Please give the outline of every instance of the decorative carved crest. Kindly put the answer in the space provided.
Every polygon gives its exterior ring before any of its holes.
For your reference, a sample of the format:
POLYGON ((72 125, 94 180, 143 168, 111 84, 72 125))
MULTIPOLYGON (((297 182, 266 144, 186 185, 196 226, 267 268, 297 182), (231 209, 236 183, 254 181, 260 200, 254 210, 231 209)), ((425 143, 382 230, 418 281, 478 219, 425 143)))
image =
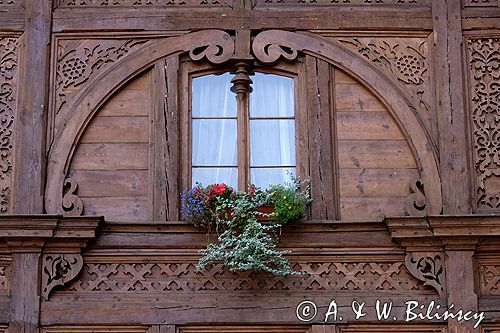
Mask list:
POLYGON ((12 167, 13 145, 14 138, 13 133, 15 114, 17 90, 17 73, 18 61, 17 57, 18 49, 18 39, 9 37, 0 37, 0 191, 0 213, 8 213, 10 209, 10 192, 12 167))
POLYGON ((78 216, 82 215, 83 209, 83 202, 76 194, 77 189, 78 185, 75 179, 71 178, 67 178, 64 183, 65 190, 63 196, 62 204, 63 214, 66 216, 78 216))
POLYGON ((478 208, 500 209, 500 189, 494 184, 498 184, 500 173, 500 92, 498 88, 500 84, 500 38, 484 38, 468 40, 469 61, 472 82, 471 93, 472 125, 475 169, 477 174, 477 204, 478 208))
POLYGON ((500 295, 500 264, 487 264, 479 266, 479 282, 481 293, 481 295, 500 295))
POLYGON ((47 300, 51 291, 57 286, 61 286, 69 282, 75 278, 81 270, 83 266, 83 257, 79 254, 47 254, 43 256, 42 270, 43 268, 42 277, 42 297, 47 300))
POLYGON ((405 204, 405 208, 407 215, 412 216, 426 216, 426 208, 427 204, 424 190, 424 186, 421 180, 419 179, 410 184, 410 189, 412 193, 407 197, 405 204))
POLYGON ((425 286, 430 286, 437 290, 439 295, 442 296, 444 295, 444 289, 442 283, 444 269, 441 255, 437 254, 438 255, 428 256, 425 252, 424 254, 414 253, 407 253, 405 260, 406 267, 413 276, 422 281, 423 281, 425 286))

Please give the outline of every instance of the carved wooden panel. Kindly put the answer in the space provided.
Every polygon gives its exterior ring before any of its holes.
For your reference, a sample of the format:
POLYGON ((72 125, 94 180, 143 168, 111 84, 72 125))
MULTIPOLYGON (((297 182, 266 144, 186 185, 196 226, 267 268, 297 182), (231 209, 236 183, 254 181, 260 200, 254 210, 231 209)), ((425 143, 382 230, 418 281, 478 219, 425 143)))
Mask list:
POLYGON ((500 95, 500 60, 500 38, 479 38, 469 40, 467 44, 469 53, 470 85, 471 128, 472 136, 474 168, 477 176, 476 202, 478 209, 500 209, 500 107, 499 103, 500 95))
POLYGON ((483 264, 479 266, 479 283, 481 295, 500 295, 500 264, 496 264, 490 263, 492 264, 483 264))
POLYGON ((18 64, 18 39, 14 37, 0 37, 0 213, 4 214, 10 212, 11 208, 11 185, 15 124, 17 96, 18 64))
POLYGON ((412 194, 411 188, 414 179, 418 178, 419 174, 414 157, 405 136, 392 116, 378 98, 371 93, 359 83, 341 71, 336 69, 334 90, 336 115, 339 169, 341 219, 354 221, 381 220, 385 216, 401 216, 407 213, 413 215, 415 211, 407 211, 406 206, 407 197, 412 194))
POLYGON ((416 332, 423 333, 432 333, 445 332, 445 328, 440 325, 431 325, 427 324, 421 325, 417 325, 409 323, 398 325, 392 325, 388 324, 384 325, 378 324, 371 325, 367 324, 357 324, 355 323, 346 327, 340 326, 339 333, 384 333, 388 332, 401 333, 412 333, 416 332))
POLYGON ((218 7, 225 8, 223 7, 232 8, 233 4, 233 0, 58 0, 55 5, 55 8, 132 8, 153 8, 162 7, 166 9, 173 8, 181 9, 182 8, 190 9, 197 8, 216 8, 218 7))
POLYGON ((320 6, 336 8, 348 7, 353 6, 377 8, 384 7, 393 7, 405 9, 409 8, 430 7, 430 0, 255 0, 255 5, 257 8, 262 7, 279 7, 287 6, 285 7, 314 6, 320 6))
POLYGON ((466 7, 500 7, 500 2, 497 0, 463 0, 463 6, 466 7))
POLYGON ((107 101, 88 125, 80 140, 75 152, 68 175, 63 200, 63 207, 66 215, 104 215, 107 220, 145 220, 148 216, 148 190, 150 185, 148 177, 149 159, 149 74, 146 73, 125 86, 107 101))
POLYGON ((43 333, 145 333, 147 330, 147 328, 138 326, 129 326, 115 325, 111 327, 109 326, 82 326, 72 325, 70 326, 66 326, 52 327, 42 328, 41 331, 43 333))
POLYGON ((5 266, 1 264, 0 265, 0 294, 8 294, 9 288, 9 276, 8 272, 9 270, 9 266, 5 266))
POLYGON ((193 326, 179 327, 179 333, 304 333, 309 332, 309 326, 274 326, 268 325, 270 326, 193 326))
POLYGON ((56 128, 60 127, 60 122, 69 110, 64 110, 65 103, 91 79, 107 67, 119 60, 123 57, 138 49, 148 40, 146 39, 56 39, 56 48, 54 72, 52 74, 52 80, 53 84, 51 106, 56 128))
POLYGON ((290 291, 294 292, 333 291, 345 292, 352 291, 366 291, 419 292, 436 293, 427 288, 410 274, 402 262, 354 262, 331 263, 325 262, 303 262, 295 265, 295 269, 311 273, 306 276, 290 276, 286 278, 272 278, 268 275, 254 272, 232 273, 225 269, 222 264, 216 264, 209 269, 197 271, 194 263, 181 262, 173 263, 86 263, 79 278, 60 291, 56 291, 54 295, 68 294, 96 294, 119 293, 135 294, 154 293, 186 293, 209 292, 277 292, 290 291))

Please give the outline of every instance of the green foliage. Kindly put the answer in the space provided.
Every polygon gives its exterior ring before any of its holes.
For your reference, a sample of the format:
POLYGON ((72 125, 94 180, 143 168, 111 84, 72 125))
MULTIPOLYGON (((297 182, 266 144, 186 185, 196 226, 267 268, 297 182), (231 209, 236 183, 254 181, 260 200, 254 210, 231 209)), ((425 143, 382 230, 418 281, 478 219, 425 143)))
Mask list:
POLYGON ((292 184, 282 185, 274 185, 265 191, 250 184, 247 192, 237 192, 223 184, 216 184, 210 185, 205 188, 198 184, 192 189, 184 191, 182 197, 182 212, 185 219, 199 227, 209 227, 214 224, 219 234, 217 243, 209 243, 206 249, 200 251, 203 255, 196 267, 200 270, 217 261, 223 261, 224 265, 232 271, 244 271, 249 270, 270 272, 275 275, 282 276, 293 274, 303 274, 293 270, 289 262, 284 256, 289 251, 282 251, 275 248, 279 240, 277 231, 285 224, 291 221, 300 219, 304 215, 307 205, 311 202, 308 182, 304 191, 300 192, 300 180, 294 179, 292 184), (269 216, 273 222, 259 222, 258 217, 264 214, 257 212, 257 207, 268 204, 275 205, 274 212, 269 216))

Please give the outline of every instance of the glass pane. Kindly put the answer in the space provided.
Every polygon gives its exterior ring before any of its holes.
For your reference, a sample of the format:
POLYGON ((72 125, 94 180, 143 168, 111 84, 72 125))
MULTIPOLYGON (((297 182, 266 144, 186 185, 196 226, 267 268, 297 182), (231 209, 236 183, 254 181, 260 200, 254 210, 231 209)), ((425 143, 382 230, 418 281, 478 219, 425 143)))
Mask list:
POLYGON ((295 166, 295 126, 293 118, 290 120, 250 120, 250 166, 295 166))
POLYGON ((253 91, 250 95, 250 117, 294 117, 294 79, 282 76, 270 74, 257 73, 252 77, 253 83, 253 91))
POLYGON ((230 91, 232 75, 228 73, 225 73, 221 75, 216 75, 212 74, 194 78, 192 80, 192 117, 236 117, 237 111, 236 95, 230 91))
POLYGON ((265 188, 273 184, 278 184, 291 183, 291 176, 295 176, 295 168, 251 168, 250 171, 251 182, 257 186, 263 188, 265 188))
POLYGON ((234 119, 193 119, 192 124, 192 166, 237 166, 237 121, 234 119))
POLYGON ((193 185, 197 182, 205 186, 216 183, 224 183, 237 189, 238 182, 237 175, 238 171, 237 168, 192 168, 192 183, 193 185))

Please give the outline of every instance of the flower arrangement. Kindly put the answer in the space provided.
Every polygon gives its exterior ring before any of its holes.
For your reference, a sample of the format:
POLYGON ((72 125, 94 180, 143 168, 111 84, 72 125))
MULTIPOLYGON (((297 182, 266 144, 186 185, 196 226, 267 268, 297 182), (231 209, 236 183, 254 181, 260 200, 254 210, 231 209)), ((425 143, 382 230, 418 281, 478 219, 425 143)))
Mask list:
POLYGON ((193 224, 197 227, 217 230, 218 236, 218 243, 208 243, 207 248, 201 251, 203 255, 196 268, 200 270, 216 261, 222 261, 232 271, 242 271, 246 270, 263 271, 282 276, 302 273, 293 270, 284 254, 289 252, 276 249, 279 238, 278 231, 280 227, 292 221, 302 218, 308 205, 311 201, 308 181, 304 191, 300 191, 301 183, 299 179, 294 178, 292 184, 280 185, 273 185, 265 190, 250 184, 247 192, 238 192, 225 184, 213 184, 205 187, 197 183, 193 188, 184 190, 181 196, 182 207, 181 211, 183 219, 193 224), (275 207, 273 213, 263 213, 258 208, 265 205, 271 205, 275 207), (261 217, 266 217, 270 223, 261 222, 261 217))

